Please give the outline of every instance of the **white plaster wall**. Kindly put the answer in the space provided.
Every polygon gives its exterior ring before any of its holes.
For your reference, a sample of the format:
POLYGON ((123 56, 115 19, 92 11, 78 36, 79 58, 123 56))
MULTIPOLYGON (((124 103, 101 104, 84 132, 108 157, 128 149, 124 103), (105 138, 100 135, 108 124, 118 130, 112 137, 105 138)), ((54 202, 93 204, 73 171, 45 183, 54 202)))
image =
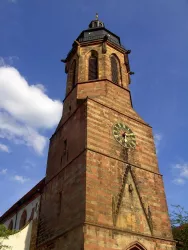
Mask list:
POLYGON ((29 250, 30 246, 31 233, 32 229, 32 220, 29 224, 20 231, 17 233, 13 235, 10 235, 8 239, 3 240, 2 241, 0 237, 0 243, 1 241, 3 245, 6 245, 10 247, 10 248, 7 249, 14 250, 29 250))
POLYGON ((36 208, 36 204, 38 204, 37 209, 35 209, 34 215, 34 219, 38 216, 38 212, 40 203, 40 196, 37 197, 25 206, 21 207, 21 209, 19 210, 12 216, 6 221, 4 223, 5 226, 8 227, 11 220, 13 220, 13 225, 14 225, 13 229, 18 230, 19 230, 19 227, 21 216, 24 210, 28 211, 27 212, 27 221, 28 221, 31 215, 32 209, 35 208, 36 208), (16 226, 15 224, 16 222, 16 226))

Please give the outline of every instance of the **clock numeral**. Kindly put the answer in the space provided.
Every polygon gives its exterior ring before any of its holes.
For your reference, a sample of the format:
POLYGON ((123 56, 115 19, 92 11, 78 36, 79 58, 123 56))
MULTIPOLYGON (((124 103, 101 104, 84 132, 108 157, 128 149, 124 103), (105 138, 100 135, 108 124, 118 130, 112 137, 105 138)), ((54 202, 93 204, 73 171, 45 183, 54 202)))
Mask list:
POLYGON ((134 147, 134 143, 132 142, 130 142, 130 146, 133 148, 134 147))

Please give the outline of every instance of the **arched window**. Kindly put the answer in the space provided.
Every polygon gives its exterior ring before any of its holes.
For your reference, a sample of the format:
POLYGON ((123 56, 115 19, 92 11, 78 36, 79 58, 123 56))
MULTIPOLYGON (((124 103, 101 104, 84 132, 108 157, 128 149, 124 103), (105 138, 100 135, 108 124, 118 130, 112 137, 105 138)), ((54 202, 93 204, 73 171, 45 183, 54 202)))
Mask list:
POLYGON ((144 250, 142 248, 134 247, 129 250, 144 250))
POLYGON ((94 80, 98 79, 98 55, 96 51, 91 51, 91 54, 89 60, 89 80, 94 80))
POLYGON ((32 208, 31 214, 29 220, 29 221, 33 220, 34 216, 34 212, 35 208, 32 208))
POLYGON ((9 230, 13 230, 13 220, 11 220, 8 227, 9 230))
POLYGON ((26 224, 27 218, 27 213, 25 209, 23 212, 20 220, 19 229, 23 228, 26 224))
POLYGON ((111 66, 112 82, 113 82, 117 84, 120 82, 120 67, 119 62, 116 56, 115 55, 111 55, 111 66))
POLYGON ((69 80, 72 87, 73 88, 76 84, 76 60, 74 60, 71 65, 69 73, 69 80))
POLYGON ((135 243, 129 247, 128 248, 127 250, 146 250, 146 248, 139 243, 137 243, 139 242, 135 243))

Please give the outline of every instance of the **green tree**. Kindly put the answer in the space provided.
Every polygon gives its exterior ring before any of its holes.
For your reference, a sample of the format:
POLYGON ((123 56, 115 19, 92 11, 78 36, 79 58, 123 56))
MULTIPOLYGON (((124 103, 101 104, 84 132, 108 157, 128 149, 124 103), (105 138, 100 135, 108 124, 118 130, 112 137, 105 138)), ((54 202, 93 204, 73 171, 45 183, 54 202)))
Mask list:
POLYGON ((172 206, 176 209, 171 213, 170 217, 171 219, 172 230, 174 239, 179 241, 183 243, 183 246, 177 246, 177 249, 184 250, 188 250, 188 212, 183 209, 180 205, 176 205, 178 206, 172 206))
POLYGON ((5 245, 4 246, 2 242, 4 238, 5 239, 6 239, 11 235, 15 233, 15 231, 10 230, 5 227, 5 226, 0 224, 0 239, 1 237, 0 242, 0 249, 5 250, 3 249, 8 249, 9 247, 5 245))

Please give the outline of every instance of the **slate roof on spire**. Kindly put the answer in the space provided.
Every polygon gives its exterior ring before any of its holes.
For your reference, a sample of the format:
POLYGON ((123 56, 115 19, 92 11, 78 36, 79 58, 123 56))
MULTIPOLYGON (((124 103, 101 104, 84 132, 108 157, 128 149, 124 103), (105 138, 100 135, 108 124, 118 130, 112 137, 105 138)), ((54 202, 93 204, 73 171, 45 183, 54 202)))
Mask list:
POLYGON ((82 42, 98 40, 98 39, 102 39, 106 36, 108 40, 115 44, 120 46, 123 47, 121 44, 120 39, 120 37, 116 35, 107 29, 105 27, 104 23, 98 19, 98 14, 96 14, 96 19, 91 21, 89 25, 88 29, 85 30, 81 32, 81 33, 76 40, 77 41, 80 43, 82 42))

